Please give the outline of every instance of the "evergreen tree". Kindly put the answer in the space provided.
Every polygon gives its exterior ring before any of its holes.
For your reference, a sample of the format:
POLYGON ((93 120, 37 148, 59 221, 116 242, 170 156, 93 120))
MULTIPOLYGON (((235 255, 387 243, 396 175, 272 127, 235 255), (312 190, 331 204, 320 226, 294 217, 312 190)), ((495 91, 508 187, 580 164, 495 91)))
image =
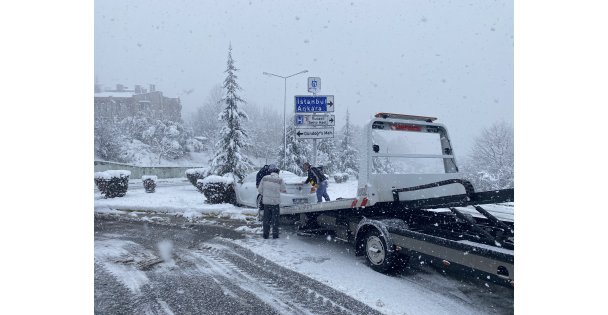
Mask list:
POLYGON ((318 149, 317 163, 319 166, 323 165, 323 169, 326 174, 331 174, 335 173, 339 171, 339 166, 338 153, 336 149, 336 143, 335 138, 329 138, 325 139, 320 139, 318 145, 317 149, 318 149))
POLYGON ((353 137, 353 129, 350 123, 350 114, 347 108, 346 119, 346 123, 342 130, 343 137, 339 147, 339 151, 338 160, 340 164, 339 167, 340 171, 353 175, 358 175, 359 169, 359 153, 355 145, 353 137))
MULTIPOLYGON (((299 176, 303 176, 304 172, 302 168, 302 164, 309 160, 305 157, 310 156, 310 149, 306 142, 306 141, 296 139, 295 128, 292 124, 287 124, 287 154, 285 155, 283 145, 280 146, 280 150, 278 156, 278 168, 292 172, 299 176)), ((293 116, 290 120, 293 121, 293 116)))
POLYGON ((226 106, 222 112, 218 115, 218 119, 225 123, 220 132, 219 136, 220 138, 216 144, 216 153, 214 158, 210 160, 211 173, 221 176, 230 173, 235 177, 235 180, 241 181, 252 168, 252 163, 247 156, 242 154, 242 149, 250 145, 247 133, 242 126, 241 119, 247 120, 248 116, 237 104, 246 102, 237 95, 237 91, 241 89, 236 81, 237 77, 235 73, 238 69, 234 65, 234 61, 231 54, 232 48, 230 44, 229 49, 226 73, 227 75, 224 81, 225 97, 221 100, 226 106))

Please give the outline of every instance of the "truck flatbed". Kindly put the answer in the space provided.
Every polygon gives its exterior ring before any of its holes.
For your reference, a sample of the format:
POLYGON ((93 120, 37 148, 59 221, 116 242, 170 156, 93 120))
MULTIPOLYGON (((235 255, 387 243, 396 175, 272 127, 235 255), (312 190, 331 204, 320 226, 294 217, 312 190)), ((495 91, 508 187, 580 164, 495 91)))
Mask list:
POLYGON ((389 272, 399 265, 398 261, 406 261, 414 255, 427 258, 431 262, 440 262, 446 268, 460 268, 485 275, 502 283, 513 284, 514 276, 514 218, 513 214, 514 190, 510 189, 476 192, 472 184, 464 179, 457 166, 446 128, 433 117, 380 113, 365 126, 356 197, 312 204, 303 204, 281 208, 281 214, 295 214, 300 216, 300 230, 305 231, 324 231, 334 234, 338 238, 354 244, 356 255, 365 255, 371 268, 380 272, 389 272), (435 143, 434 147, 415 152, 412 142, 416 135, 435 143), (394 170, 387 173, 387 164, 394 170))

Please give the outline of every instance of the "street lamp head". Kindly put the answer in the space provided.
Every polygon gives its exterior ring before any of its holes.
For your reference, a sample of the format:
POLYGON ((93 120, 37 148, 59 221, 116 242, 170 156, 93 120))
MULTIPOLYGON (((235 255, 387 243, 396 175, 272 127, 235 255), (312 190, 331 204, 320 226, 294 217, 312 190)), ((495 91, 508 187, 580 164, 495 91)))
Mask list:
POLYGON ((307 73, 309 71, 307 70, 303 70, 303 71, 287 76, 281 76, 276 74, 265 72, 263 72, 263 75, 274 76, 285 79, 292 77, 299 74, 307 73))

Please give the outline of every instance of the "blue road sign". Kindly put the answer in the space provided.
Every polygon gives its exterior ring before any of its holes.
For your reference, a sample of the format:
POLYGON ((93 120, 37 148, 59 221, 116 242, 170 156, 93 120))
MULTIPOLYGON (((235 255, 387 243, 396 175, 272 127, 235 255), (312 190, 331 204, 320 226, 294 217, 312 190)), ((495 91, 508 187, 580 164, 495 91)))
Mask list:
POLYGON ((334 95, 316 96, 301 96, 295 95, 295 112, 298 113, 334 112, 334 95))
POLYGON ((296 125, 300 125, 304 124, 304 116, 300 115, 296 115, 296 125))

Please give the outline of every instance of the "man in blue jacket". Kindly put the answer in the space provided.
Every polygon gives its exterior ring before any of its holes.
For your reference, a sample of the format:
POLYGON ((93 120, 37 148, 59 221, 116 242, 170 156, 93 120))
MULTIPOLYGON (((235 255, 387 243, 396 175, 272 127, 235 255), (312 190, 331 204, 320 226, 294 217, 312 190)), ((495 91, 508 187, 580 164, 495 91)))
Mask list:
POLYGON ((313 190, 316 189, 317 202, 322 202, 322 197, 326 201, 330 201, 330 197, 327 193, 328 181, 326 177, 323 173, 319 168, 313 167, 306 161, 303 165, 304 170, 308 173, 308 177, 304 182, 304 184, 309 183, 313 186, 313 190))

